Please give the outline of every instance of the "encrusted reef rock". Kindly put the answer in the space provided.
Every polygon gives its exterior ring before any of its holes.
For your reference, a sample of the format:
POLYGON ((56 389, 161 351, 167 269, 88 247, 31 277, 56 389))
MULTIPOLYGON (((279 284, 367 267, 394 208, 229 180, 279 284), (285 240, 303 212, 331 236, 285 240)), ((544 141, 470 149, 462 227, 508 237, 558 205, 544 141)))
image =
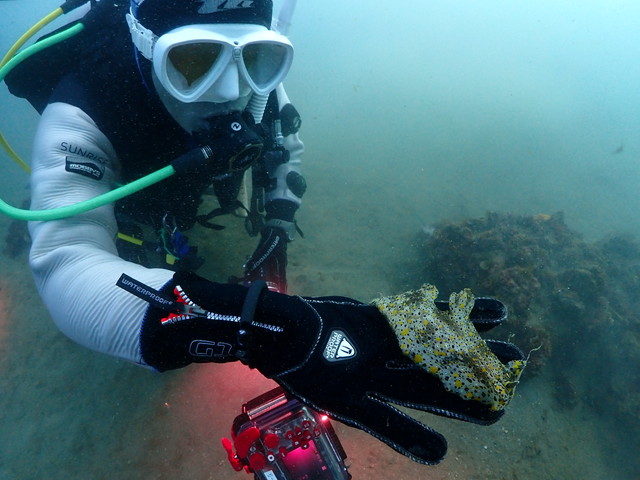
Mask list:
POLYGON ((640 311, 638 304, 640 288, 640 243, 634 237, 619 235, 591 244, 567 227, 562 213, 525 216, 510 214, 488 213, 485 217, 455 223, 443 222, 422 233, 421 262, 424 267, 420 281, 432 283, 445 293, 471 288, 477 296, 494 296, 509 306, 511 332, 516 334, 518 344, 527 349, 542 348, 532 354, 529 364, 529 374, 544 370, 553 375, 557 400, 560 406, 570 408, 581 402, 596 407, 609 409, 615 403, 615 412, 628 417, 640 407, 640 395, 637 388, 640 383, 640 311))

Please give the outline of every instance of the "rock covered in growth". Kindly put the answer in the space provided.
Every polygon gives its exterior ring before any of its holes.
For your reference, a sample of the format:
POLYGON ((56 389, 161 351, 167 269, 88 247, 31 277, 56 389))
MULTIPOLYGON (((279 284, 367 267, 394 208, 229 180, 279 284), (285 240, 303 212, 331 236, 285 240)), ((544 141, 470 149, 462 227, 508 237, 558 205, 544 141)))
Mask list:
POLYGON ((563 214, 518 215, 509 213, 488 213, 484 217, 455 222, 442 221, 431 230, 422 232, 422 245, 419 262, 424 268, 415 282, 427 281, 437 285, 441 290, 454 291, 468 285, 477 294, 498 298, 510 308, 509 330, 503 329, 499 334, 513 333, 525 351, 536 349, 528 362, 529 376, 544 371, 551 376, 559 406, 570 409, 578 403, 589 406, 601 406, 606 398, 607 415, 613 415, 638 424, 637 412, 640 407, 640 392, 628 385, 640 385, 640 313, 638 307, 638 293, 640 289, 640 243, 637 238, 628 234, 615 234, 596 242, 588 242, 566 225, 563 214), (574 374, 567 378, 568 364, 574 374))

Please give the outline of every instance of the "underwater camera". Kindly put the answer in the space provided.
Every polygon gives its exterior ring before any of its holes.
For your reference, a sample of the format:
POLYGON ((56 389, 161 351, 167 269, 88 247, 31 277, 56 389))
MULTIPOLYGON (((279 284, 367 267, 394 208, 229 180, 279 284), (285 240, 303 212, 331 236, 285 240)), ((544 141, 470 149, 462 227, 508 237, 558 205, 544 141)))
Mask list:
POLYGON ((237 471, 243 470, 254 474, 256 480, 348 480, 352 478, 345 465, 346 454, 342 447, 328 418, 311 409, 295 399, 288 398, 282 388, 276 388, 257 397, 243 405, 241 414, 235 418, 231 431, 233 441, 224 438, 222 442, 233 468, 237 471))

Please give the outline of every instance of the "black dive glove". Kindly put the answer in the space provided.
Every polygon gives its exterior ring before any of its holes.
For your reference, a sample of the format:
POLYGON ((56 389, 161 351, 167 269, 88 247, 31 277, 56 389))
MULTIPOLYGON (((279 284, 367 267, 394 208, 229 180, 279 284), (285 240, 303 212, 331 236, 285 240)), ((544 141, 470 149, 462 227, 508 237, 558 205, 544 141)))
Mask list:
MULTIPOLYGON (((468 400, 446 390, 441 380, 418 365, 404 354, 399 345, 397 334, 379 308, 344 297, 307 298, 288 296, 267 290, 263 282, 254 282, 250 288, 212 283, 195 275, 178 272, 171 283, 150 296, 167 299, 149 308, 141 333, 141 348, 144 361, 160 370, 176 368, 195 362, 223 362, 238 359, 276 381, 292 395, 315 409, 347 424, 364 430, 415 461, 427 464, 438 463, 446 453, 447 445, 443 436, 398 410, 392 405, 400 405, 436 414, 482 424, 494 423, 504 412, 479 401, 468 400), (182 307, 176 309, 176 298, 182 307)), ((489 346, 497 355, 496 363, 521 362, 522 354, 514 345, 493 341, 489 346)), ((480 323, 484 330, 503 321, 502 312, 480 323)), ((475 360, 461 356, 453 361, 461 364, 475 360)), ((140 288, 128 290, 140 295, 140 288)), ((395 310, 395 304, 386 302, 395 310)))
POLYGON ((288 237, 286 232, 282 228, 275 226, 267 226, 262 230, 260 240, 256 249, 244 266, 244 279, 245 285, 249 285, 257 280, 264 280, 270 290, 282 293, 287 293, 287 281, 286 277, 287 257, 287 247, 288 237))

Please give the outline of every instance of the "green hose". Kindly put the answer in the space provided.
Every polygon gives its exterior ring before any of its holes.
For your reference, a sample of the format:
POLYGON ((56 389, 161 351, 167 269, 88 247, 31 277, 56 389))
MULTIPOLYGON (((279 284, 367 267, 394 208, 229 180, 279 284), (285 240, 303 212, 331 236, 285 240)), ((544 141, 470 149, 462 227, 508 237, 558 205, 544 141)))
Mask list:
MULTIPOLYGON (((146 176, 91 199, 68 206, 44 210, 30 210, 13 207, 0 199, 0 212, 18 220, 35 221, 42 221, 57 220, 71 217, 116 201, 139 191, 149 186, 159 182, 175 174, 173 166, 169 165, 146 176)), ((52 45, 65 40, 83 30, 85 26, 79 23, 63 31, 41 40, 15 55, 0 68, 0 82, 2 82, 8 73, 19 63, 34 54, 52 45)))
POLYGON ((44 221, 64 219, 105 205, 114 202, 167 178, 173 175, 175 171, 171 164, 165 167, 139 179, 91 199, 68 206, 44 210, 34 210, 20 209, 12 206, 0 199, 0 212, 18 220, 35 221, 44 221))
POLYGON ((79 33, 84 29, 84 25, 81 23, 77 23, 77 24, 61 32, 38 41, 34 44, 26 48, 7 60, 0 71, 0 81, 4 80, 5 76, 18 64, 27 58, 42 50, 67 39, 79 33))

